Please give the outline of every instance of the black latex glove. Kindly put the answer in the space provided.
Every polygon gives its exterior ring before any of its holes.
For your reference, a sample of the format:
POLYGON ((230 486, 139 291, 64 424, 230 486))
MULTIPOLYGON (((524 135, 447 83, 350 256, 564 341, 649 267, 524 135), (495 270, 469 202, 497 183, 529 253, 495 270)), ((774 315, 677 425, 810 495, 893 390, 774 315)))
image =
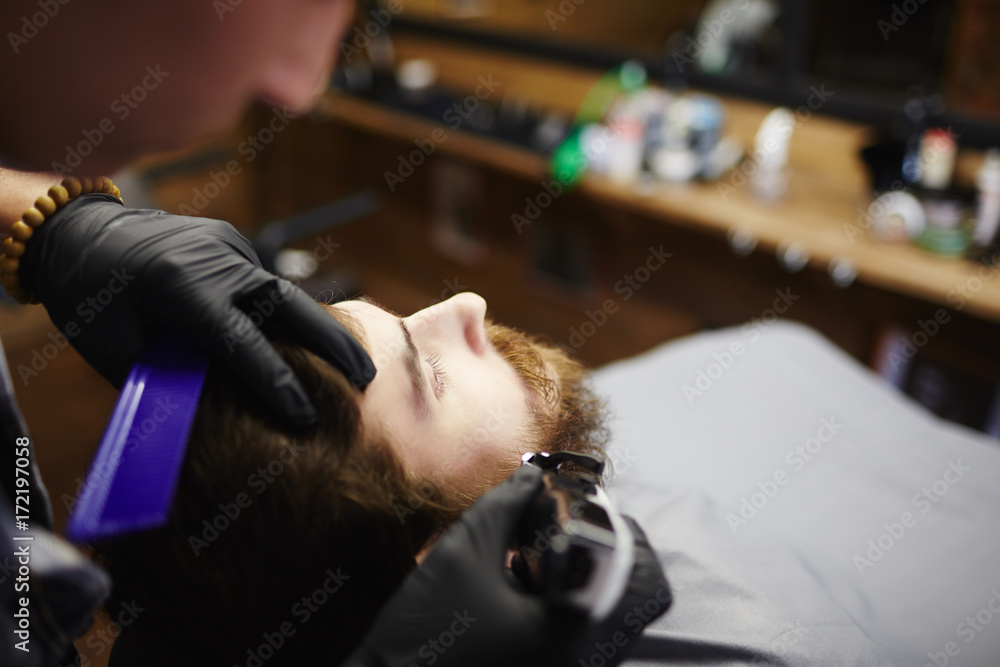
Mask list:
POLYGON ((616 665, 621 662, 645 626, 668 609, 672 598, 662 570, 642 530, 629 518, 636 545, 636 562, 627 592, 617 609, 605 621, 595 624, 582 615, 549 607, 538 597, 520 590, 505 564, 506 554, 524 510, 541 486, 542 469, 524 465, 508 481, 484 495, 434 546, 425 561, 412 573, 381 611, 359 648, 344 664, 348 667, 406 667, 432 664, 438 667, 578 666, 583 659, 584 664, 616 665))
POLYGON ((257 327, 264 321, 281 328, 284 334, 330 362, 362 390, 375 375, 375 368, 366 352, 344 327, 296 286, 263 270, 252 245, 228 223, 210 219, 171 215, 157 210, 127 209, 111 195, 91 194, 74 199, 36 230, 20 263, 19 279, 44 304, 51 318, 82 356, 118 388, 150 338, 169 326, 183 332, 219 361, 269 408, 298 426, 314 423, 317 414, 297 378, 257 327))

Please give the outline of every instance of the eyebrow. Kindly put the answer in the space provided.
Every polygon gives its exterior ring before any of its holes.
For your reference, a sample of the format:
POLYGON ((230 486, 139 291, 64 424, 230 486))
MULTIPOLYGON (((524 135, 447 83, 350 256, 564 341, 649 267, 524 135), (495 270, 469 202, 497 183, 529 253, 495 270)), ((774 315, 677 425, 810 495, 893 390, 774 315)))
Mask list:
POLYGON ((361 295, 357 300, 380 309, 384 312, 395 317, 401 329, 406 346, 406 350, 403 359, 413 390, 415 407, 418 416, 422 418, 426 416, 429 410, 429 399, 426 379, 423 372, 419 354, 409 330, 400 314, 386 307, 373 298, 367 295, 361 295))
POLYGON ((402 331, 406 345, 406 350, 404 361, 413 388, 417 412, 420 417, 426 416, 429 408, 429 399, 427 393, 427 383, 423 373, 418 351, 414 343, 410 332, 404 320, 396 317, 402 331))

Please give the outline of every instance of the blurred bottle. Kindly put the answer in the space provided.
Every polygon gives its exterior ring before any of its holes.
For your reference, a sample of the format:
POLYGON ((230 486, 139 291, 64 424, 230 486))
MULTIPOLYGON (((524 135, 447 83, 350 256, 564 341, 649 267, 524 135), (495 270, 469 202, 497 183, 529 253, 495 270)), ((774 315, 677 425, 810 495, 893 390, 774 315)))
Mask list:
POLYGON ((949 130, 937 127, 926 130, 921 136, 919 156, 920 172, 920 182, 923 188, 932 191, 947 191, 950 185, 954 168, 957 147, 955 139, 949 130))
POLYGON ((985 159, 977 175, 978 199, 978 205, 977 218, 972 240, 976 246, 984 247, 989 245, 994 241, 1000 220, 1000 150, 993 148, 988 151, 985 159))
POLYGON ((756 171, 752 173, 751 180, 754 193, 759 200, 767 202, 779 201, 786 193, 788 186, 788 172, 787 167, 790 144, 794 127, 794 118, 788 108, 780 107, 774 109, 765 117, 756 135, 753 159, 757 164, 756 171))

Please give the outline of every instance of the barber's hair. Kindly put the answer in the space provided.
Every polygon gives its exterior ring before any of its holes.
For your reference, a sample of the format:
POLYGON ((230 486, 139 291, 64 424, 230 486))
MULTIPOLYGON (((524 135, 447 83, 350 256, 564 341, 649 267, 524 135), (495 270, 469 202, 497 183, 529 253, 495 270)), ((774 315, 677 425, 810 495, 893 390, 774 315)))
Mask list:
MULTIPOLYGON (((278 341, 274 345, 299 378, 318 411, 318 424, 298 432, 271 417, 222 367, 211 366, 194 423, 168 526, 97 545, 97 556, 113 577, 113 591, 105 606, 112 618, 120 608, 139 609, 135 622, 124 628, 112 655, 111 666, 174 664, 277 667, 285 665, 338 664, 356 648, 378 611, 414 566, 417 554, 474 500, 476 494, 460 494, 407 472, 377 425, 363 425, 356 394, 344 377, 324 361, 300 347, 278 341)), ((606 435, 601 425, 602 406, 586 386, 583 367, 551 347, 538 347, 537 357, 508 338, 523 335, 497 328, 490 337, 498 349, 536 393, 555 402, 556 410, 539 416, 534 441, 550 451, 570 448, 598 453, 606 435), (547 378, 539 364, 547 364, 562 377, 558 385, 547 378)), ((341 312, 336 315, 347 327, 355 324, 341 312)))

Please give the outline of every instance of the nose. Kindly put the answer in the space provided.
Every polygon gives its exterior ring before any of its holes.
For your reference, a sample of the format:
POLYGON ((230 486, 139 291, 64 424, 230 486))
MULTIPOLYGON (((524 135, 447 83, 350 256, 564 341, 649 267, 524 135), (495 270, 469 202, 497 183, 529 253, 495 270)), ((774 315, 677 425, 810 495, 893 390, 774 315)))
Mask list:
POLYGON ((477 294, 470 292, 462 292, 421 312, 436 319, 440 326, 441 335, 446 336, 457 334, 464 343, 477 355, 484 354, 488 347, 488 342, 485 327, 485 320, 487 309, 487 303, 484 298, 477 294))
POLYGON ((305 112, 313 106, 326 88, 336 55, 336 44, 350 20, 353 4, 349 2, 317 3, 307 20, 303 20, 295 32, 295 39, 285 50, 277 54, 264 72, 259 89, 259 96, 271 104, 281 106, 296 113, 305 112))

